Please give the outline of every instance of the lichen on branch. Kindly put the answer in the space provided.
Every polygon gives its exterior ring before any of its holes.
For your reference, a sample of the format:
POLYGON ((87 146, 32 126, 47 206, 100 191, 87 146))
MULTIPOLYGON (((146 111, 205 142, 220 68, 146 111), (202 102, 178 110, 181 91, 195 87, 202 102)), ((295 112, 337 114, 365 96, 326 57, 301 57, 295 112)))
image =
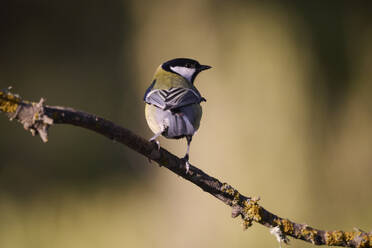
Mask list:
POLYGON ((18 96, 11 93, 7 90, 3 90, 5 91, 0 91, 0 111, 10 114, 11 113, 15 113, 18 107, 21 100, 18 96))
POLYGON ((133 150, 141 154, 154 161, 178 175, 194 184, 232 208, 232 217, 236 217, 241 216, 245 230, 255 222, 261 224, 271 229, 271 233, 276 236, 277 241, 287 243, 289 237, 306 241, 315 245, 324 245, 363 248, 372 247, 372 233, 359 230, 349 232, 339 231, 326 231, 313 228, 305 224, 299 224, 278 216, 268 211, 258 203, 259 199, 245 196, 228 184, 222 182, 215 178, 210 176, 191 164, 188 172, 186 172, 185 161, 179 158, 162 148, 158 149, 156 145, 135 134, 129 130, 103 118, 84 112, 69 108, 54 106, 45 106, 43 97, 39 102, 30 102, 22 100, 18 95, 10 93, 9 90, 0 90, 0 111, 6 113, 11 119, 15 119, 22 123, 23 127, 34 135, 39 134, 43 141, 46 142, 48 138, 48 128, 53 124, 69 124, 88 129, 105 136, 127 146, 133 150))
POLYGON ((49 126, 53 124, 53 119, 44 114, 44 100, 42 97, 39 102, 33 102, 23 101, 20 96, 12 93, 8 90, 4 91, 0 91, 0 110, 8 115, 11 120, 15 119, 22 123, 23 127, 31 132, 34 137, 37 133, 44 143, 48 141, 48 130, 49 126))

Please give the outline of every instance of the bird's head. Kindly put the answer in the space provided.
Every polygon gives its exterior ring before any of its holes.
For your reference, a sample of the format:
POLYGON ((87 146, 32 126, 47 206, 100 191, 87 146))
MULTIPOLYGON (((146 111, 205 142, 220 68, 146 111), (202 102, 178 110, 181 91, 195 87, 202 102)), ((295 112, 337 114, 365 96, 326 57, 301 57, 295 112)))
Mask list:
POLYGON ((193 83, 196 77, 201 71, 206 70, 211 68, 211 66, 206 65, 202 65, 197 61, 192 59, 186 58, 177 58, 168 61, 162 64, 162 68, 167 71, 173 73, 175 73, 181 76, 186 79, 190 82, 193 83))

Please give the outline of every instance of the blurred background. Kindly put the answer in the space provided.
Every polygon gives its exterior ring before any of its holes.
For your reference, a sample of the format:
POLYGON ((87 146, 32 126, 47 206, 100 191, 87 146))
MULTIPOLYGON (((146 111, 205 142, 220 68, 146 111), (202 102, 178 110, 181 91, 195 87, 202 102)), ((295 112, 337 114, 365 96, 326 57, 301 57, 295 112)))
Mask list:
MULTIPOLYGON (((260 203, 267 209, 281 216, 322 229, 352 230, 354 226, 368 231, 372 229, 372 82, 372 3, 365 1, 339 1, 331 3, 316 1, 214 1, 210 0, 166 1, 131 0, 91 1, 2 0, 0 10, 0 89, 10 86, 25 99, 37 101, 42 97, 47 98, 47 104, 69 106, 102 116, 147 138, 152 136, 144 117, 143 95, 158 65, 167 60, 178 57, 190 57, 213 66, 212 70, 202 73, 195 83, 208 102, 202 104, 204 113, 201 126, 191 145, 191 163, 224 182, 228 182, 246 195, 262 197, 260 203)), ((89 131, 66 125, 52 126, 47 144, 25 132, 21 126, 0 115, 0 248, 111 247, 278 247, 276 240, 265 227, 255 224, 247 231, 242 231, 241 220, 230 218, 230 208, 185 180, 154 164, 149 165, 146 159, 125 147, 89 131)), ((160 138, 161 145, 180 156, 185 152, 187 142, 160 138)), ((292 247, 313 247, 305 242, 292 240, 292 247)))

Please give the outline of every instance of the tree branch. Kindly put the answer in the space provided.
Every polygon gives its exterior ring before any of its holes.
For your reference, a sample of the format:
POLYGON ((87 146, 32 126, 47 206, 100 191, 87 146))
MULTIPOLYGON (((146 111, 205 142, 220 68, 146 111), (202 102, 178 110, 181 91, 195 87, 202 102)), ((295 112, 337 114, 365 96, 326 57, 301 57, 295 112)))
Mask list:
POLYGON ((243 223, 245 229, 252 225, 253 221, 259 223, 267 227, 271 228, 271 232, 276 236, 279 242, 288 242, 288 236, 318 245, 340 246, 347 247, 372 247, 372 233, 359 230, 349 232, 343 231, 326 231, 313 228, 305 224, 298 224, 287 219, 282 218, 268 211, 258 204, 258 199, 253 198, 242 195, 235 189, 227 183, 223 183, 217 179, 208 175, 196 167, 191 165, 187 174, 184 161, 161 147, 158 151, 156 144, 149 142, 131 131, 103 118, 87 113, 75 110, 71 108, 44 105, 44 101, 42 98, 38 103, 22 100, 21 97, 6 90, 0 90, 0 111, 5 113, 9 116, 11 120, 15 119, 22 123, 25 129, 30 131, 34 135, 39 134, 44 143, 48 141, 48 128, 54 124, 69 124, 82 127, 96 132, 125 145, 139 153, 165 167, 176 174, 191 182, 232 208, 232 217, 236 217, 241 216, 243 223))

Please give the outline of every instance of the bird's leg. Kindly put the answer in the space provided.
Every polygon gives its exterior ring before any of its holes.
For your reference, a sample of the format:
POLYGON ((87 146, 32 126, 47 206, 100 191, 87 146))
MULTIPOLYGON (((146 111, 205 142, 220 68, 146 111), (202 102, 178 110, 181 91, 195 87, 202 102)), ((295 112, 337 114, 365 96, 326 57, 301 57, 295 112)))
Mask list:
POLYGON ((149 139, 149 142, 155 142, 157 146, 159 152, 160 148, 160 142, 157 140, 156 140, 161 134, 162 136, 163 131, 159 131, 161 132, 156 133, 153 137, 149 139))
POLYGON ((192 136, 188 135, 190 136, 186 136, 187 144, 187 150, 185 155, 183 159, 185 160, 186 172, 187 174, 188 172, 190 167, 189 160, 189 156, 190 144, 192 140, 192 136))

